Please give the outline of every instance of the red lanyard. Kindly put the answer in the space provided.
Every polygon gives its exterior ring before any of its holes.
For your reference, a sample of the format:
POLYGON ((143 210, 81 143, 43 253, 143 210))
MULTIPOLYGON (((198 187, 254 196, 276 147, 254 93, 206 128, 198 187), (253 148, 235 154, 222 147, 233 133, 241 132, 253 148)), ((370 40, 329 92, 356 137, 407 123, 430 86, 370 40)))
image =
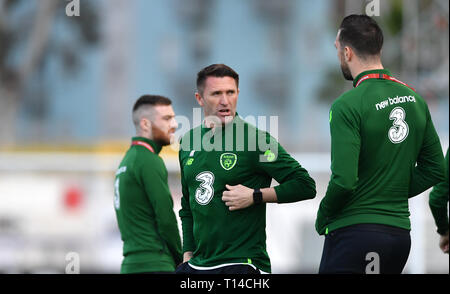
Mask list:
POLYGON ((399 83, 406 86, 416 92, 416 91, 414 88, 399 80, 386 74, 368 74, 366 75, 365 75, 358 80, 355 86, 355 88, 362 82, 369 79, 385 79, 399 83))
POLYGON ((142 146, 146 148, 153 153, 155 153, 154 148, 153 150, 152 146, 145 142, 141 141, 132 141, 132 146, 134 145, 138 145, 142 146))

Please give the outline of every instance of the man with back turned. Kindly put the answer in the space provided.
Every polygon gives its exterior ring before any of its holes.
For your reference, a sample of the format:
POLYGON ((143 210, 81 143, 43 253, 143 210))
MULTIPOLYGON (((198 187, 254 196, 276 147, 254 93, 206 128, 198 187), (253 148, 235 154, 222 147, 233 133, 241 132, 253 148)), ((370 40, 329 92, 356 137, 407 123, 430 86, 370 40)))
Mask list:
POLYGON ((319 273, 401 273, 408 258, 411 244, 408 199, 419 194, 444 179, 444 161, 442 149, 425 100, 412 88, 405 83, 393 77, 389 70, 385 69, 381 62, 381 51, 383 43, 383 33, 375 21, 366 15, 351 15, 344 18, 337 34, 335 45, 345 79, 353 81, 353 89, 343 94, 332 104, 329 115, 331 139, 331 169, 332 173, 325 196, 320 204, 316 221, 316 230, 321 235, 325 235, 325 240, 319 273))

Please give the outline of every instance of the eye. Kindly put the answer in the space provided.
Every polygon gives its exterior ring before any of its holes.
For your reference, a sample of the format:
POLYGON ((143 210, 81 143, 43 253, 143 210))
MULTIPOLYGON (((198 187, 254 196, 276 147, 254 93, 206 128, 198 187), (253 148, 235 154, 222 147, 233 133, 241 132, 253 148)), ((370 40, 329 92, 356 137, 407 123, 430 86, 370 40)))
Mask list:
POLYGON ((236 92, 233 90, 228 90, 227 93, 228 95, 232 95, 236 92))

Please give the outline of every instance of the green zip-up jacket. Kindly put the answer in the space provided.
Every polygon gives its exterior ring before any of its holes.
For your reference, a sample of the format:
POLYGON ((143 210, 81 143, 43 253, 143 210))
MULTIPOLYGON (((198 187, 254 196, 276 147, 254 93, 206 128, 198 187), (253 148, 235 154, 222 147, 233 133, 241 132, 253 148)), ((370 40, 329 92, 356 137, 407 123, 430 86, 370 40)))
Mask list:
POLYGON ((383 224, 410 230, 408 198, 419 194, 444 179, 444 160, 441 146, 426 103, 422 97, 403 83, 381 78, 383 74, 390 75, 389 70, 373 70, 360 73, 354 81, 355 88, 345 93, 334 102, 330 111, 331 155, 331 176, 325 196, 320 203, 316 223, 316 230, 321 234, 346 226, 363 223, 383 224), (377 74, 379 78, 365 79, 367 74, 377 74))
POLYGON ((121 162, 116 173, 115 184, 115 194, 114 203, 117 220, 123 242, 123 254, 124 258, 121 268, 121 273, 134 273, 168 271, 174 271, 176 266, 182 262, 181 243, 177 222, 173 208, 173 202, 168 184, 168 174, 162 158, 158 155, 162 147, 153 141, 142 137, 135 137, 131 140, 145 143, 141 145, 132 145, 121 162), (145 147, 147 143, 149 148, 145 147))
POLYGON ((446 175, 445 180, 434 186, 429 196, 429 205, 435 222, 437 227, 437 232, 441 235, 445 235, 449 230, 448 208, 449 196, 449 148, 447 151, 445 158, 445 167, 446 175))
POLYGON ((230 211, 222 200, 222 193, 226 190, 225 185, 243 185, 253 189, 270 187, 273 178, 280 184, 275 189, 279 203, 286 203, 315 198, 315 183, 306 170, 299 165, 269 133, 261 131, 244 121, 236 114, 234 120, 223 128, 217 128, 214 133, 211 129, 200 126, 191 130, 182 137, 179 155, 183 196, 181 201, 182 207, 179 213, 182 221, 183 237, 183 252, 193 251, 193 258, 188 262, 194 266, 208 268, 229 263, 250 263, 265 272, 271 272, 270 260, 266 250, 266 203, 254 205, 241 210, 230 211))

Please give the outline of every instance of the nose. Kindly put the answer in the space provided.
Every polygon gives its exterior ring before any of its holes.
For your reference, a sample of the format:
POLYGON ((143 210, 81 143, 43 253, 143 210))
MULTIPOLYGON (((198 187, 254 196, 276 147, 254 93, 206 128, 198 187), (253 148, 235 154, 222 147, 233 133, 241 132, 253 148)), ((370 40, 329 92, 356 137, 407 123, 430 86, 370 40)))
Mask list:
POLYGON ((221 104, 219 105, 226 106, 229 104, 228 98, 226 94, 225 94, 221 95, 219 102, 221 104))
POLYGON ((173 118, 172 123, 172 127, 173 129, 177 129, 178 127, 178 123, 175 118, 173 118))

